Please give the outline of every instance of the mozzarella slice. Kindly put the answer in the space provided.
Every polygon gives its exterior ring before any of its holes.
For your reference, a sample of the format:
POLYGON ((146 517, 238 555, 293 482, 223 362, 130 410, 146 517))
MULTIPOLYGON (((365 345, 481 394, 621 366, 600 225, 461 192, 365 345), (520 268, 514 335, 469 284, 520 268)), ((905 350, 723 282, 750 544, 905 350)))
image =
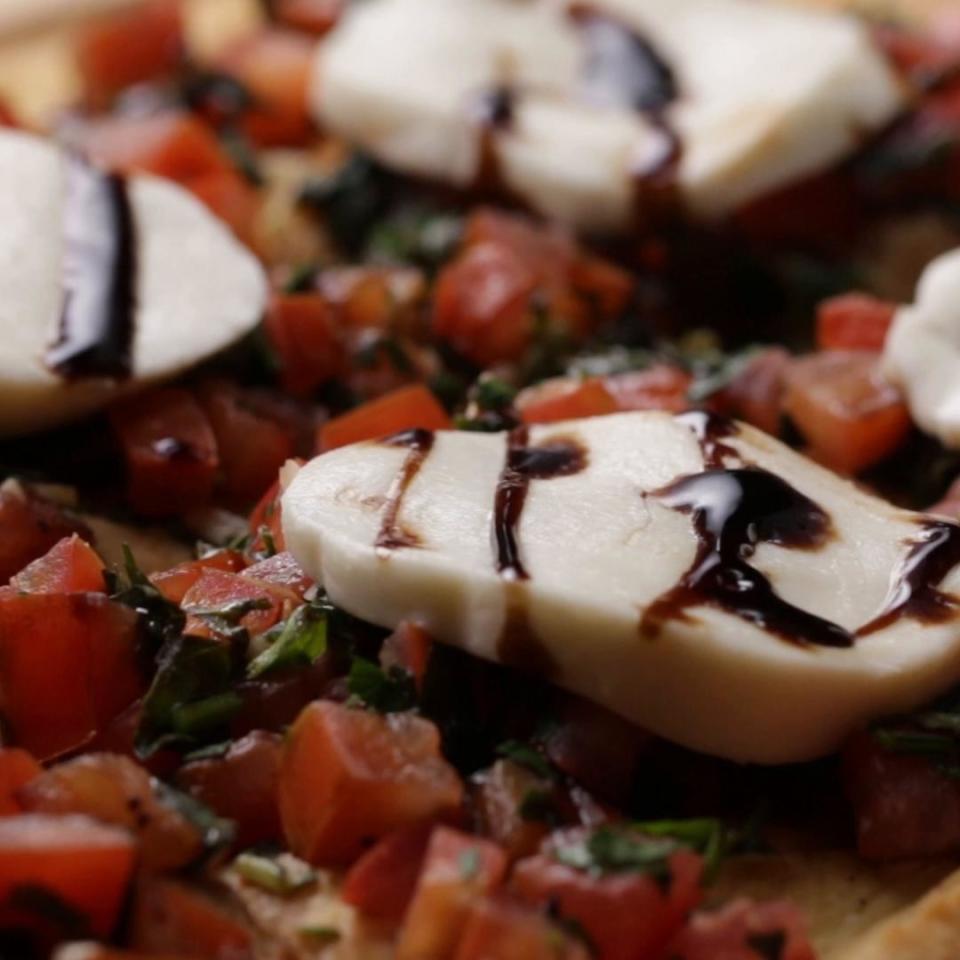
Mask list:
POLYGON ((522 665, 679 744, 737 760, 775 763, 805 760, 832 751, 853 728, 873 717, 911 708, 953 684, 960 673, 960 624, 947 593, 960 587, 960 568, 912 596, 904 609, 877 620, 895 595, 900 573, 927 550, 960 561, 960 527, 896 509, 748 426, 739 425, 718 445, 699 441, 694 419, 643 411, 531 428, 524 450, 572 446, 582 451, 584 469, 531 480, 514 526, 517 563, 503 565, 505 467, 509 442, 506 436, 440 431, 417 451, 404 439, 359 444, 325 454, 300 469, 282 500, 285 542, 306 570, 350 613, 388 628, 408 619, 423 623, 433 636, 486 659, 522 665), (742 610, 695 595, 684 603, 664 602, 704 556, 693 513, 681 502, 699 487, 700 506, 711 512, 730 504, 732 471, 743 470, 768 493, 746 501, 744 544, 733 544, 735 564, 715 569, 742 610), (735 589, 760 573, 769 583, 777 602, 752 617, 735 589), (808 517, 793 515, 784 495, 814 511, 808 517))
POLYGON ((643 197, 643 171, 655 171, 669 149, 662 130, 666 123, 683 144, 676 177, 681 197, 696 215, 718 218, 760 195, 833 164, 854 150, 866 135, 887 123, 904 105, 904 94, 863 25, 840 15, 745 0, 597 0, 588 7, 627 29, 601 38, 607 69, 616 60, 627 85, 636 84, 630 44, 646 42, 674 72, 680 95, 654 119, 626 104, 616 78, 599 83, 588 61, 597 54, 565 3, 552 0, 372 0, 356 6, 318 51, 311 99, 317 119, 400 171, 468 187, 477 179, 489 135, 504 184, 538 211, 585 230, 618 230, 631 226, 643 197), (478 102, 496 89, 511 92, 512 118, 490 133, 477 120, 478 102))
MULTIPOLYGON (((0 423, 0 434, 13 434, 43 428, 82 416, 124 393, 175 375, 225 347, 252 329, 261 318, 267 297, 267 278, 258 262, 208 210, 182 188, 158 178, 138 175, 127 179, 127 189, 133 226, 134 293, 133 330, 129 378, 113 381, 102 378, 70 379, 55 373, 45 359, 57 339, 65 304, 65 239, 67 227, 68 156, 52 144, 27 134, 0 131, 0 423)), ((84 222, 76 224, 77 242, 86 243, 84 222)))
POLYGON ((948 447, 960 448, 960 248, 935 259, 925 270, 918 285, 914 304, 900 308, 885 342, 883 362, 885 375, 903 390, 913 419, 923 430, 936 436, 948 447))

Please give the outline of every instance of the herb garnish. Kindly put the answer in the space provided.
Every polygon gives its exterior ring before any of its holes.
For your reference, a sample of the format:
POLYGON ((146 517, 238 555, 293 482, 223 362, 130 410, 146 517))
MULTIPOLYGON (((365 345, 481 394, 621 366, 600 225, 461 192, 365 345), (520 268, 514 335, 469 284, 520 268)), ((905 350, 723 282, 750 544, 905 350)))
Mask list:
POLYGON ((363 704, 381 713, 402 712, 416 708, 418 701, 416 686, 414 679, 408 671, 396 666, 384 670, 373 662, 361 657, 354 657, 348 677, 348 690, 351 696, 363 704))
POLYGON ((326 601, 315 601, 298 608, 285 623, 275 626, 262 637, 270 645, 247 665, 247 679, 257 679, 275 670, 309 666, 327 650, 328 617, 331 607, 326 601))

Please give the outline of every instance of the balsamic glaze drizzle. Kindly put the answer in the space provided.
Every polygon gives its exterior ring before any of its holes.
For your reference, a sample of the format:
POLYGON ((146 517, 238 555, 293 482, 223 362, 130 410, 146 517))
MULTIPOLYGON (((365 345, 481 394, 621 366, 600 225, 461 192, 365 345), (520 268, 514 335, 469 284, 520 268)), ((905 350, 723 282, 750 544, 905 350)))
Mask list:
POLYGON ((647 608, 641 624, 642 633, 655 634, 666 619, 685 619, 687 607, 705 604, 718 607, 794 643, 833 647, 850 647, 854 637, 842 627, 787 602, 775 592, 769 580, 747 562, 760 542, 812 550, 822 545, 832 533, 830 518, 820 507, 775 474, 753 467, 734 469, 713 469, 683 478, 649 495, 670 508, 691 516, 699 544, 694 560, 678 585, 662 595, 647 608))
POLYGON ((58 339, 48 350, 45 359, 49 368, 66 378, 102 378, 123 379, 130 376, 136 290, 136 229, 126 183, 122 176, 98 170, 76 156, 68 159, 64 222, 64 253, 63 278, 65 294, 58 339))
POLYGON ((434 432, 418 428, 392 435, 380 441, 386 445, 406 448, 408 453, 388 492, 380 527, 375 543, 376 550, 383 552, 404 548, 415 548, 422 544, 416 533, 405 528, 399 523, 399 514, 404 496, 432 449, 434 442, 434 432))
POLYGON ((902 617, 906 616, 924 622, 940 622, 960 612, 960 603, 938 589, 944 579, 960 562, 960 526, 946 521, 930 520, 924 523, 918 535, 907 542, 908 550, 893 578, 893 582, 883 610, 874 618, 857 631, 857 636, 865 636, 883 629, 902 617))
POLYGON ((478 165, 472 188, 477 194, 510 194, 501 171, 497 148, 497 135, 512 126, 514 118, 516 95, 513 89, 504 84, 481 93, 471 104, 473 120, 479 128, 480 133, 478 165))
POLYGON ((521 425, 508 433, 506 460, 498 482, 495 495, 493 529, 496 552, 496 569, 506 581, 524 580, 530 578, 523 564, 517 534, 531 479, 541 480, 573 475, 587 466, 586 451, 574 438, 554 437, 539 446, 529 446, 529 428, 521 425))

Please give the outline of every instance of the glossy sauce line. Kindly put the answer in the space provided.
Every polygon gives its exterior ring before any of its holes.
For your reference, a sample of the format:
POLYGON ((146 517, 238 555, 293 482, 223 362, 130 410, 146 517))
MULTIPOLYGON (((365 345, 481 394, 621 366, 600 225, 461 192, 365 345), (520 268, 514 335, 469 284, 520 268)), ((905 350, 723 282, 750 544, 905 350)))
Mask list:
POLYGON ((399 515, 404 497, 433 447, 435 437, 432 431, 417 428, 392 435, 381 441, 385 445, 404 448, 408 451, 398 474, 394 479, 388 492, 379 531, 375 541, 375 548, 382 553, 404 548, 413 548, 421 545, 421 540, 417 534, 403 527, 399 521, 399 515))

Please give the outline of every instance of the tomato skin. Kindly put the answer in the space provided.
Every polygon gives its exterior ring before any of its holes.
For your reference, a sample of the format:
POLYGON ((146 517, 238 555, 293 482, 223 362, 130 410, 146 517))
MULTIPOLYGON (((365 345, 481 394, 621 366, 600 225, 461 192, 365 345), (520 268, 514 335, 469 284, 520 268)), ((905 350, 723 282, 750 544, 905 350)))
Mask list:
POLYGON ((722 411, 728 415, 741 419, 773 436, 778 436, 780 432, 786 377, 792 361, 791 355, 784 348, 772 347, 763 350, 749 360, 746 366, 716 399, 722 411))
POLYGON ((384 641, 380 655, 381 665, 386 669, 398 667, 404 670, 412 676, 418 691, 422 690, 423 683, 433 645, 430 635, 419 625, 410 621, 403 621, 384 641))
POLYGON ((356 861, 346 874, 341 892, 343 899, 367 916, 397 925, 401 923, 412 900, 433 828, 432 824, 424 823, 390 833, 379 841, 356 861))
POLYGON ((284 618, 288 611, 300 602, 294 593, 283 588, 252 580, 244 576, 207 567, 183 598, 181 606, 188 615, 185 632, 194 636, 215 636, 212 627, 192 611, 220 610, 230 604, 250 600, 262 600, 266 602, 265 608, 250 611, 239 621, 253 637, 262 633, 284 618))
POLYGON ((0 748, 0 817, 5 817, 25 812, 19 797, 20 790, 42 772, 42 768, 29 752, 18 748, 0 748))
POLYGON ((802 915, 797 907, 786 901, 754 903, 744 898, 727 904, 721 910, 696 913, 666 951, 669 957, 681 960, 757 960, 762 956, 760 945, 766 942, 776 944, 778 960, 816 960, 816 955, 806 936, 802 915))
POLYGON ((235 573, 242 571, 246 565, 243 555, 233 550, 221 549, 197 560, 184 562, 167 570, 151 574, 149 579, 165 598, 179 605, 190 588, 195 585, 205 570, 212 569, 235 573))
POLYGON ((196 828, 179 812, 158 800, 149 773, 131 758, 103 753, 90 753, 56 765, 43 772, 20 790, 19 797, 27 812, 54 815, 81 814, 101 822, 125 829, 138 839, 140 863, 147 869, 164 871, 182 868, 194 862, 203 851, 203 840, 196 828))
POLYGON ((897 309, 897 305, 865 294, 850 293, 825 300, 818 305, 816 320, 816 335, 817 345, 820 350, 864 350, 879 351, 883 349, 885 340, 897 309))
POLYGON ((227 906, 193 885, 157 876, 143 875, 137 887, 129 946, 139 951, 221 960, 254 960, 254 937, 248 925, 227 906))
POLYGON ((427 387, 420 383, 395 390, 342 415, 327 421, 319 430, 318 439, 319 452, 324 452, 353 443, 381 438, 411 428, 434 430, 451 429, 452 423, 449 416, 427 387))
POLYGON ((88 103, 97 107, 105 107, 114 96, 129 86, 173 73, 181 63, 184 51, 183 26, 179 0, 144 0, 128 11, 116 11, 78 28, 74 40, 75 54, 88 103))
POLYGON ((314 581, 307 576, 290 552, 280 552, 248 567, 242 572, 244 577, 259 583, 276 586, 292 593, 297 599, 302 600, 307 590, 314 586, 314 581))
POLYGON ((651 876, 634 873, 624 873, 594 876, 565 865, 553 858, 549 845, 544 852, 519 862, 512 873, 511 889, 523 899, 533 904, 555 903, 561 915, 578 921, 597 947, 603 960, 659 960, 662 950, 683 924, 687 915, 701 900, 702 859, 692 852, 680 851, 670 858, 671 879, 668 890, 664 891, 651 876))
POLYGON ((406 914, 397 945, 396 960, 444 960, 455 951, 472 901, 497 889, 503 882, 507 868, 507 858, 503 851, 493 843, 442 826, 434 829, 428 844, 423 865, 412 900, 406 914))
POLYGON ((216 438, 210 423, 203 410, 189 391, 173 387, 159 389, 113 406, 109 413, 111 426, 122 447, 128 473, 127 494, 130 503, 137 512, 150 517, 175 516, 205 504, 211 498, 219 464, 216 438))
POLYGON ((610 414, 618 411, 618 404, 602 378, 591 378, 581 381, 563 379, 549 380, 521 392, 517 399, 518 413, 525 424, 546 423, 610 414))
POLYGON ((646 369, 608 376, 604 381, 608 391, 613 397, 619 410, 625 411, 646 410, 661 410, 678 413, 689 408, 688 392, 693 379, 690 374, 678 367, 667 364, 656 364, 646 369))
POLYGON ((788 371, 784 408, 808 443, 812 456, 837 472, 854 474, 878 463, 894 452, 906 438, 911 427, 911 419, 898 391, 881 377, 876 353, 859 351, 831 351, 796 359, 788 371))
POLYGON ((294 396, 308 397, 316 388, 342 371, 344 362, 344 350, 338 338, 332 314, 325 298, 320 293, 274 294, 264 322, 264 329, 280 360, 280 379, 282 388, 294 396))
POLYGON ((255 223, 261 207, 261 198, 256 188, 236 170, 209 172, 192 178, 184 184, 212 213, 225 222, 242 242, 252 247, 255 241, 255 223))
POLYGON ((528 909, 504 897, 493 896, 482 899, 472 905, 468 913, 454 960, 580 960, 589 960, 590 955, 584 946, 569 939, 558 926, 550 922, 542 913, 528 909))
POLYGON ((280 467, 295 454, 294 428, 257 403, 257 395, 225 381, 211 381, 199 387, 199 398, 213 430, 220 459, 223 492, 230 503, 246 506, 257 501, 276 479, 280 467))
POLYGON ((254 103, 240 118, 241 127, 253 143, 261 147, 305 146, 313 136, 313 126, 308 108, 308 86, 314 50, 313 40, 296 31, 279 28, 267 28, 241 39, 227 49, 218 59, 219 68, 237 79, 251 94, 254 103))
POLYGON ((529 770, 510 760, 500 759, 488 769, 475 774, 471 779, 473 789, 472 796, 479 832, 495 841, 506 853, 511 861, 534 854, 549 831, 546 823, 523 816, 524 803, 532 796, 550 789, 550 784, 529 770))
POLYGON ((143 685, 136 661, 137 614, 132 610, 114 603, 99 594, 0 595, 0 704, 15 741, 43 761, 83 745, 142 693, 143 685))
POLYGON ((224 757, 193 761, 182 767, 177 776, 178 785, 220 815, 234 821, 237 826, 236 846, 241 849, 258 844, 277 840, 281 833, 276 797, 282 747, 282 737, 258 730, 232 743, 224 757))
POLYGON ((304 708, 286 739, 280 777, 279 802, 284 834, 293 853, 315 864, 328 865, 348 864, 362 853, 368 843, 395 830, 459 811, 464 791, 458 775, 441 756, 438 729, 430 722, 408 714, 381 715, 321 700, 304 708))
POLYGON ((75 534, 56 543, 45 555, 31 563, 11 579, 11 586, 23 593, 105 592, 104 563, 89 544, 75 534))
POLYGON ((296 29, 320 36, 326 33, 335 26, 345 10, 346 0, 277 0, 274 9, 274 14, 278 21, 296 29))
POLYGON ((76 534, 88 540, 91 532, 80 522, 70 517, 57 505, 19 490, 0 488, 0 527, 3 531, 3 537, 0 541, 0 582, 6 583, 33 561, 43 556, 64 538, 76 534))
POLYGON ((249 527, 254 540, 251 546, 251 550, 262 550, 266 546, 264 542, 263 531, 267 533, 275 549, 281 552, 285 550, 285 544, 282 527, 282 508, 280 498, 282 492, 280 479, 276 479, 257 504, 251 513, 249 521, 249 527))
POLYGON ((929 759, 886 750, 866 731, 851 738, 843 752, 843 779, 847 795, 853 807, 856 823, 858 851, 862 857, 872 860, 886 860, 939 855, 960 849, 960 784, 954 779, 941 773, 929 759))
MULTIPOLYGON (((32 917, 14 906, 16 888, 35 887, 57 896, 89 922, 91 933, 100 938, 108 938, 116 925, 135 864, 136 850, 134 842, 127 832, 81 816, 51 816, 39 814, 25 814, 0 819, 0 926, 16 926, 25 921, 29 924, 32 917)), ((49 932, 45 923, 40 932, 49 932)))

